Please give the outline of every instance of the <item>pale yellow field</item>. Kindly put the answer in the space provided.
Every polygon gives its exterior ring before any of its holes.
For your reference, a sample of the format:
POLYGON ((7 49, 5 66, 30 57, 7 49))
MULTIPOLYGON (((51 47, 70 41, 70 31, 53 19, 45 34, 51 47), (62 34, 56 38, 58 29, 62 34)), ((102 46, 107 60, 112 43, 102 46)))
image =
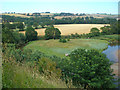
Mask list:
MULTIPOLYGON (((88 15, 84 16, 57 16, 53 17, 56 19, 69 18, 76 18, 81 17, 79 18, 91 17, 88 15)), ((104 17, 92 16, 95 18, 104 18, 104 17)))
POLYGON ((1 15, 6 15, 18 17, 29 18, 34 16, 29 16, 17 14, 3 14, 1 15))
MULTIPOLYGON (((105 25, 109 25, 107 24, 63 24, 65 25, 62 24, 60 25, 54 25, 54 27, 59 29, 61 31, 61 35, 68 35, 78 33, 78 34, 89 33, 91 28, 95 27, 99 29, 101 29, 99 28, 104 26, 105 25)), ((45 28, 43 29, 36 29, 36 30, 38 33, 38 35, 45 35, 44 31, 45 33, 45 28)), ((25 31, 21 31, 20 33, 25 33, 25 31)))

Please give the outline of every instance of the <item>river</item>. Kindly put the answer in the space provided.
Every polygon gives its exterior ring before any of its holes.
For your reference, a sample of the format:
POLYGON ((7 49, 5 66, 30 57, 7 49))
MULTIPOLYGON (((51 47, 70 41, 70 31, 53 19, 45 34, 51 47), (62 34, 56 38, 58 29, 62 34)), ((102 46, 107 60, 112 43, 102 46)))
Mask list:
MULTIPOLYGON (((112 70, 113 68, 113 73, 116 74, 116 77, 120 77, 120 73, 117 72, 120 72, 119 70, 120 68, 120 64, 119 66, 120 62, 119 60, 120 56, 120 44, 115 44, 111 45, 108 45, 108 48, 102 52, 105 53, 108 59, 112 62, 113 62, 113 65, 111 65, 112 70)), ((119 83, 120 85, 120 82, 116 83, 114 83, 118 85, 119 83)), ((120 86, 119 87, 120 89, 120 86)))

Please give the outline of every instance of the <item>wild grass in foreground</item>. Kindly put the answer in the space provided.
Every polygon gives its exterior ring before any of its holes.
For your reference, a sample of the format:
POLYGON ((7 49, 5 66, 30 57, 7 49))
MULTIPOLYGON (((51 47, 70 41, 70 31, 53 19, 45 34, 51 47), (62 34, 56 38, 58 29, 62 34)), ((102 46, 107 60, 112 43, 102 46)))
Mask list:
POLYGON ((8 63, 4 63, 3 68, 3 88, 67 88, 66 84, 59 78, 55 77, 53 73, 51 76, 48 76, 44 74, 39 74, 41 73, 37 72, 35 68, 34 69, 27 66, 27 64, 24 64, 20 65, 14 62, 6 62, 8 63))

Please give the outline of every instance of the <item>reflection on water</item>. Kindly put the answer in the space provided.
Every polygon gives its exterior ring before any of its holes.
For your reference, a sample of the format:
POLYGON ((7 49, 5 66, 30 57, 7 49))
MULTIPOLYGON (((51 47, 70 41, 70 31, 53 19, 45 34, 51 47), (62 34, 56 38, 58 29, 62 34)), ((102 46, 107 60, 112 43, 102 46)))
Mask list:
MULTIPOLYGON (((118 77, 119 76, 118 71, 119 70, 118 67, 118 63, 117 63, 119 59, 118 57, 120 57, 120 44, 116 43, 118 44, 113 44, 109 45, 107 49, 102 52, 105 53, 108 59, 114 63, 111 67, 114 71, 114 74, 118 75, 115 77, 118 77)), ((120 86, 118 86, 120 83, 120 82, 117 82, 113 84, 117 85, 116 88, 120 88, 120 86)))
POLYGON ((113 62, 115 63, 118 62, 118 53, 119 55, 118 50, 120 51, 120 45, 109 45, 107 49, 102 52, 105 53, 108 59, 113 62))

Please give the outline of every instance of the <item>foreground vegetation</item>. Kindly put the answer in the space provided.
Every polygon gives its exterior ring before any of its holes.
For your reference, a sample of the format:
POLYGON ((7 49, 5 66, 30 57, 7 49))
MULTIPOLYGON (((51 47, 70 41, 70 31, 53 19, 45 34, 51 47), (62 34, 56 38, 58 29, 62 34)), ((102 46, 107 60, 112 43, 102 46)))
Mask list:
POLYGON ((44 54, 38 50, 33 51, 29 49, 23 50, 22 53, 20 49, 15 49, 14 45, 7 44, 9 45, 6 46, 8 47, 4 46, 3 53, 4 54, 3 59, 3 87, 6 88, 10 88, 14 87, 18 88, 25 87, 37 87, 44 88, 49 87, 54 88, 61 87, 67 87, 86 88, 108 88, 113 87, 112 81, 113 83, 113 78, 112 69, 110 69, 110 66, 111 64, 104 54, 103 55, 100 51, 93 49, 94 50, 81 49, 77 49, 71 52, 68 56, 70 58, 62 58, 55 56, 49 56, 45 54, 44 54), (85 74, 88 73, 91 72, 91 74, 85 74), (91 67, 91 64, 93 68, 89 68, 91 67), (55 82, 58 84, 56 86, 55 82), (53 82, 51 85, 51 83, 48 83, 51 82, 53 82), (42 78, 42 77, 46 77, 46 78, 42 78), (46 83, 45 82, 48 82, 46 85, 46 83), (53 81, 56 80, 58 81, 54 81, 56 82, 53 81), (34 83, 34 84, 31 83, 35 82, 34 83), (100 72, 102 73, 97 73, 100 72), (104 75, 104 79, 103 77, 104 75))
MULTIPOLYGON (((22 64, 15 61, 12 61, 13 59, 10 61, 9 62, 5 59, 3 59, 4 63, 3 64, 3 78, 2 76, 3 81, 2 79, 3 88, 67 88, 67 86, 64 81, 61 80, 57 75, 57 78, 55 74, 54 76, 55 73, 51 73, 53 74, 48 76, 47 75, 43 74, 40 74, 40 73, 36 67, 32 67, 32 69, 28 64, 27 62, 27 64, 23 63, 22 64)), ((49 73, 49 71, 46 71, 46 73, 49 73)))

